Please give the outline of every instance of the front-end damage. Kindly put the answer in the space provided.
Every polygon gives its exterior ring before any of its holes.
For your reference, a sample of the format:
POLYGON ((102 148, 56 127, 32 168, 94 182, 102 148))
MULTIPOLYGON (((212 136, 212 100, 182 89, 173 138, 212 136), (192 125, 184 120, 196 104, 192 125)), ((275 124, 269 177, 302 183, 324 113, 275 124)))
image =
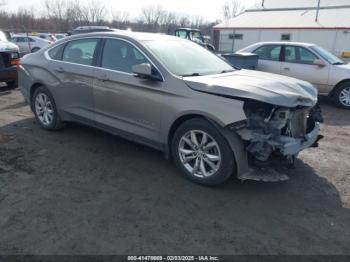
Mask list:
POLYGON ((289 179, 283 171, 287 168, 293 167, 297 155, 303 150, 310 147, 318 147, 318 141, 323 137, 319 135, 320 131, 320 124, 323 120, 318 105, 312 108, 302 107, 288 108, 250 100, 244 103, 244 109, 247 119, 233 124, 229 126, 230 130, 236 132, 244 142, 246 151, 248 155, 249 171, 238 175, 241 180, 281 181, 289 179))

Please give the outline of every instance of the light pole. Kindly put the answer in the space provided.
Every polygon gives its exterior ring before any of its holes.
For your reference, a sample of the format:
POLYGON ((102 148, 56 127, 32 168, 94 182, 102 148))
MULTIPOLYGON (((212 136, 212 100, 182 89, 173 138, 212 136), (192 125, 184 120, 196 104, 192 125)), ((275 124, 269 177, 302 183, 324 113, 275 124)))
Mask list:
POLYGON ((318 22, 319 14, 320 7, 321 1, 322 0, 318 0, 318 4, 316 13, 316 17, 315 21, 318 22))

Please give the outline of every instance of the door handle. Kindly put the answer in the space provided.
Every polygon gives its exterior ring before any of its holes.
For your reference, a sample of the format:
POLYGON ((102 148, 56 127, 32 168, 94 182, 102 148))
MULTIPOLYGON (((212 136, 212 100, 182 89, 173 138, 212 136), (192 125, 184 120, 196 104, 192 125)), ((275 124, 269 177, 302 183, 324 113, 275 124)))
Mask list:
POLYGON ((287 67, 282 68, 286 71, 290 71, 290 69, 291 68, 287 67))
POLYGON ((59 73, 63 73, 66 71, 61 67, 60 67, 55 70, 55 71, 59 73))
POLYGON ((110 80, 106 74, 98 77, 97 78, 97 79, 103 82, 106 82, 110 80))

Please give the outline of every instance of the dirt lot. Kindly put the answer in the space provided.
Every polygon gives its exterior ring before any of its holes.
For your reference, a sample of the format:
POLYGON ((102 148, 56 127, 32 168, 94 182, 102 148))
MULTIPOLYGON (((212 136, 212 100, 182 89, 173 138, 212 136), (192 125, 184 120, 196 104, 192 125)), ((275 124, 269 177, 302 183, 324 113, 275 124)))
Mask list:
POLYGON ((248 182, 242 183, 233 179, 223 186, 215 188, 203 187, 192 183, 183 178, 170 162, 165 161, 161 153, 90 128, 72 125, 59 132, 46 132, 39 128, 18 90, 8 90, 0 88, 0 254, 148 254, 152 253, 213 254, 350 254, 350 112, 335 108, 323 99, 322 103, 325 119, 322 132, 325 137, 318 149, 309 149, 302 154, 297 164, 297 169, 290 172, 291 178, 288 182, 272 184, 248 182))

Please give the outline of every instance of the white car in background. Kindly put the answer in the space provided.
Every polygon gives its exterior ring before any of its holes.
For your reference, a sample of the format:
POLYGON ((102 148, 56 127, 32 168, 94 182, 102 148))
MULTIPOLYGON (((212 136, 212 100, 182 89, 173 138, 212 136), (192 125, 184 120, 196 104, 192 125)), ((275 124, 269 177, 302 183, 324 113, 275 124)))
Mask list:
POLYGON ((319 89, 319 95, 328 95, 338 106, 346 109, 350 109, 350 64, 348 64, 324 49, 314 44, 295 42, 260 42, 247 47, 236 53, 256 53, 259 57, 258 70, 292 77, 304 80, 310 82, 319 89))
POLYGON ((32 36, 36 36, 42 39, 44 39, 48 41, 54 42, 58 41, 57 40, 56 36, 50 33, 39 33, 35 35, 32 36))
POLYGON ((59 33, 54 35, 57 40, 63 39, 64 38, 68 36, 68 35, 63 33, 59 33))
POLYGON ((35 36, 18 35, 14 35, 11 37, 11 41, 19 47, 20 53, 31 53, 36 52, 45 47, 53 43, 54 42, 46 40, 35 36))

